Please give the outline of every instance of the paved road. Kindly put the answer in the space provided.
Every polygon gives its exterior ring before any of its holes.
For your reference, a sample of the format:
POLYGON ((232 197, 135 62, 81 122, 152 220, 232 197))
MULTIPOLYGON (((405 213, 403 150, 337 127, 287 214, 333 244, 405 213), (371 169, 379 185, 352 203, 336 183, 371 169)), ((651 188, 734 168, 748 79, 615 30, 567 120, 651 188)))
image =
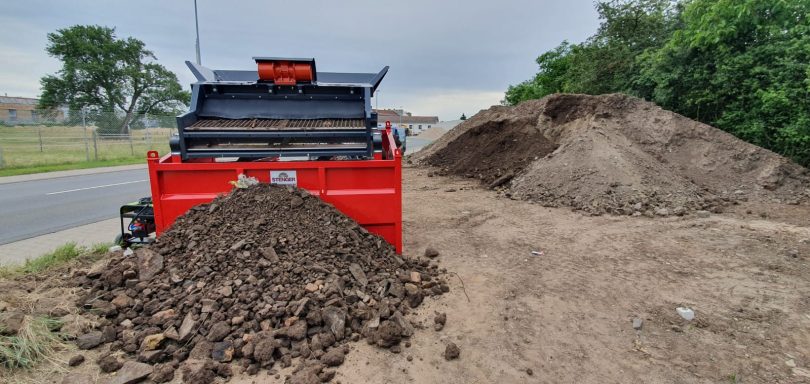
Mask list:
POLYGON ((150 196, 147 169, 131 170, 19 182, 0 185, 0 245, 110 218, 117 217, 119 208, 123 203, 135 201, 141 197, 150 196))
POLYGON ((421 149, 425 146, 433 141, 433 140, 422 139, 414 137, 408 137, 406 143, 406 154, 411 154, 421 149))

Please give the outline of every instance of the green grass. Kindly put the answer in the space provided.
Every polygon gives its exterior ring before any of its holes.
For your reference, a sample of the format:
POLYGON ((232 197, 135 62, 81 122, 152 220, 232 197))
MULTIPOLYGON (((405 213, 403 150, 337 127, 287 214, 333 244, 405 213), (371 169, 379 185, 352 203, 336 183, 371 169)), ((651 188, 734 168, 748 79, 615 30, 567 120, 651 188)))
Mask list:
POLYGON ((112 165, 131 164, 145 161, 147 151, 154 150, 164 153, 169 152, 168 140, 174 128, 150 128, 148 133, 144 130, 133 130, 131 141, 126 137, 100 137, 94 142, 92 136, 92 128, 85 129, 81 127, 57 126, 50 127, 42 126, 16 126, 14 127, 0 127, 0 150, 2 150, 2 165, 0 165, 0 176, 4 176, 52 171, 58 170, 88 168, 112 165))
POLYGON ((83 162, 79 162, 56 164, 42 165, 24 166, 5 168, 0 168, 0 177, 40 173, 58 171, 93 168, 146 163, 145 157, 132 157, 130 158, 121 158, 106 160, 83 162))
POLYGON ((64 347, 64 335, 53 331, 60 328, 61 324, 58 320, 45 317, 38 317, 26 315, 21 329, 17 334, 9 336, 0 336, 0 365, 10 370, 33 367, 37 362, 50 359, 56 350, 64 347))
POLYGON ((35 258, 26 260, 25 264, 0 267, 0 277, 12 277, 22 275, 42 272, 63 265, 72 260, 82 257, 96 258, 106 252, 110 245, 102 243, 87 247, 78 246, 75 242, 70 242, 61 246, 50 252, 35 258))

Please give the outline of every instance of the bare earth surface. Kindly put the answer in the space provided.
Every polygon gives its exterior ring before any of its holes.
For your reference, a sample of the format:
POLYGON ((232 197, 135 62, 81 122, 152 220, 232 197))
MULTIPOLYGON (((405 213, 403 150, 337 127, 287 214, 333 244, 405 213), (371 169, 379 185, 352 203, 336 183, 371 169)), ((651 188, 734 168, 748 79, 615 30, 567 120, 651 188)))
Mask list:
MULTIPOLYGON (((450 293, 426 300, 413 319, 424 324, 410 340, 412 345, 396 355, 361 342, 354 344, 333 382, 350 383, 796 383, 810 382, 810 207, 746 202, 717 215, 656 218, 617 216, 587 216, 567 208, 548 208, 532 203, 507 199, 483 188, 478 180, 434 176, 431 168, 407 168, 403 171, 405 256, 420 257, 428 245, 440 251, 440 265, 449 270, 450 293), (442 357, 447 340, 461 347, 460 359, 447 361, 442 357), (447 326, 439 333, 432 329, 433 311, 447 312, 447 326), (696 319, 688 323, 677 315, 674 308, 685 305, 695 310, 696 319), (644 321, 640 330, 634 330, 632 322, 637 317, 644 321)), ((102 351, 84 352, 86 363, 55 374, 53 366, 28 373, 0 376, 10 382, 61 382, 67 373, 87 373, 90 382, 108 383, 112 375, 100 374, 93 358, 102 351)), ((234 365, 233 383, 283 383, 286 371, 246 376, 234 365)), ((3 283, 0 299, 11 303, 34 296, 3 283)), ((65 360, 78 352, 68 350, 60 356, 65 360)), ((181 382, 179 371, 173 382, 181 382)))

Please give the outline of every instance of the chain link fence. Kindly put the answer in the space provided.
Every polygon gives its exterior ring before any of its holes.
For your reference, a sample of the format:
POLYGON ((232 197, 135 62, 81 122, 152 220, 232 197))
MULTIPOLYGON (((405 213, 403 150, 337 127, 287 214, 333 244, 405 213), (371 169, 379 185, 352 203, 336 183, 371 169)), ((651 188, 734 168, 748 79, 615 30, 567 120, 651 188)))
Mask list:
POLYGON ((148 150, 156 150, 163 154, 169 151, 169 139, 176 131, 175 115, 137 114, 128 117, 118 112, 59 110, 46 113, 31 114, 36 117, 25 121, 0 119, 0 168, 18 168, 86 162, 118 161, 123 162, 144 159, 148 150))

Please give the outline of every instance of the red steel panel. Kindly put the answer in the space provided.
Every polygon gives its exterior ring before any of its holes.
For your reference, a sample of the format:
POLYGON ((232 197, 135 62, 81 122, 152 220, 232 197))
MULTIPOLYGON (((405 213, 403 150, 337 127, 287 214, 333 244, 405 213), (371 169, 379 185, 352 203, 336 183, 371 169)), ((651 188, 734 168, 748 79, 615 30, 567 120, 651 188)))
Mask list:
POLYGON ((387 153, 372 160, 342 161, 302 161, 236 162, 181 162, 178 157, 169 155, 159 158, 157 152, 151 150, 147 156, 157 232, 161 233, 192 206, 209 202, 220 194, 228 193, 232 188, 228 181, 236 180, 239 174, 245 174, 266 183, 270 182, 271 171, 295 171, 298 187, 306 190, 331 204, 371 232, 379 235, 396 247, 397 252, 401 253, 402 249, 401 157, 401 153, 395 146, 391 130, 387 129, 383 136, 383 143, 387 153))

